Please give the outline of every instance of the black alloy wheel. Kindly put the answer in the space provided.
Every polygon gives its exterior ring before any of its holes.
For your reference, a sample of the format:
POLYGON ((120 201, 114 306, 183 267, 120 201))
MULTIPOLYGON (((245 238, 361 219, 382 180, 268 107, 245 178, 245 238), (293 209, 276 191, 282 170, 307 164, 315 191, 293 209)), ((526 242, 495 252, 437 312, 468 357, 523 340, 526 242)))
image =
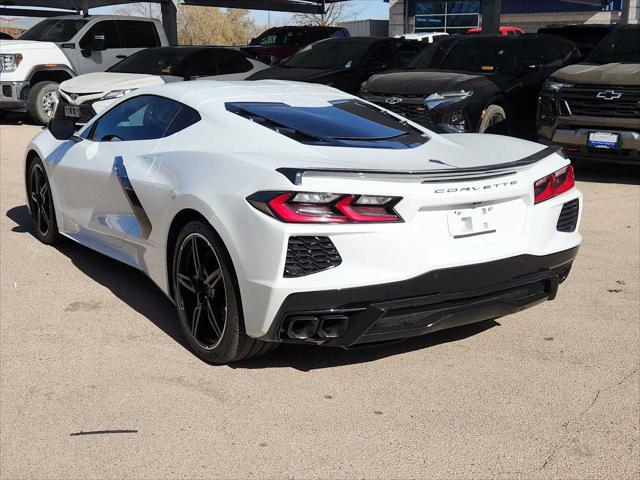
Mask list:
POLYGON ((41 241, 48 244, 53 243, 59 238, 50 186, 44 167, 40 159, 36 157, 31 162, 29 171, 27 191, 30 211, 35 228, 36 237, 41 241))
POLYGON ((204 361, 215 364, 223 364, 248 358, 265 353, 275 348, 279 344, 262 341, 248 336, 245 331, 238 283, 232 261, 223 242, 211 226, 203 221, 196 220, 188 223, 182 228, 177 238, 173 252, 172 274, 173 292, 181 327, 193 351, 204 361))
POLYGON ((200 233, 191 233, 183 241, 178 252, 176 268, 176 298, 186 332, 204 350, 214 349, 220 342, 224 334, 227 316, 227 305, 225 283, 217 255, 208 239, 200 233))

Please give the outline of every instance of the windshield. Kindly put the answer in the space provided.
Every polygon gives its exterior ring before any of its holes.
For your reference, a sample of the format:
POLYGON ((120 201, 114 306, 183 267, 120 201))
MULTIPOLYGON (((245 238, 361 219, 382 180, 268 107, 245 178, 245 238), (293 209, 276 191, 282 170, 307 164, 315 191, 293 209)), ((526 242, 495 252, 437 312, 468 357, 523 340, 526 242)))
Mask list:
POLYGON ((305 31, 301 29, 292 29, 279 28, 275 29, 271 29, 264 32, 250 43, 253 45, 262 45, 266 46, 271 45, 280 45, 297 46, 303 43, 305 35, 305 31))
POLYGON ((84 19, 47 19, 35 25, 23 33, 18 39, 51 42, 66 42, 72 39, 82 28, 86 24, 88 20, 84 19))
POLYGON ((182 63, 189 52, 179 49, 146 49, 138 52, 128 57, 111 67, 107 71, 111 72, 141 74, 182 76, 182 63))
POLYGON ((640 28, 625 28, 616 30, 605 37, 595 48, 586 60, 586 63, 600 64, 615 63, 640 63, 640 28))
POLYGON ((476 37, 468 40, 458 41, 451 46, 451 42, 441 43, 434 49, 425 49, 408 67, 414 69, 434 69, 453 70, 476 73, 493 73, 506 71, 512 69, 516 43, 506 38, 495 37, 487 38, 476 37))
POLYGON ((359 64, 361 60, 370 46, 370 43, 329 40, 325 40, 309 45, 295 54, 282 64, 283 67, 317 69, 349 69, 359 64))

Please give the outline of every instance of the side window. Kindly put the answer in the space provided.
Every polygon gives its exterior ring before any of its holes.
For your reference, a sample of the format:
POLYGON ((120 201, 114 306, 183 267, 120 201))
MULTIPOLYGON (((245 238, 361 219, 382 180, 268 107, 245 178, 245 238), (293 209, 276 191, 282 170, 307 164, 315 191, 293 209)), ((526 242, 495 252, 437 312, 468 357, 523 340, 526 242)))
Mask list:
POLYGON ((541 47, 540 42, 530 38, 523 42, 517 54, 517 63, 519 68, 527 67, 533 65, 540 65, 542 61, 541 52, 540 53, 541 47))
POLYGON ((105 48, 107 49, 120 48, 121 44, 116 26, 115 21, 100 21, 93 25, 82 38, 79 43, 80 48, 84 50, 90 49, 93 37, 96 35, 104 35, 105 39, 105 48))
POLYGON ((340 29, 332 33, 330 38, 339 38, 346 37, 348 36, 346 30, 342 29, 340 29))
POLYGON ((192 76, 202 77, 218 75, 218 67, 216 53, 214 50, 206 50, 201 50, 188 56, 181 67, 182 75, 194 77, 192 76))
POLYGON ((163 137, 174 119, 183 107, 181 103, 159 96, 144 95, 135 97, 121 103, 98 119, 90 138, 95 141, 111 141, 115 140, 128 141, 157 139, 163 137))
POLYGON ((422 48, 421 46, 415 43, 409 42, 396 42, 397 60, 396 65, 399 67, 403 67, 407 65, 417 54, 421 52, 422 48))
POLYGON ((542 59, 542 65, 546 67, 558 67, 562 65, 563 61, 564 54, 556 44, 548 39, 544 39, 541 43, 542 59))
POLYGON ((385 41, 376 44, 370 49, 366 57, 365 64, 365 71, 372 72, 381 71, 389 68, 393 66, 393 48, 390 42, 385 41))
POLYGON ((160 42, 154 23, 149 21, 125 20, 116 21, 122 42, 122 48, 143 48, 159 46, 160 42))
POLYGON ((178 114, 175 117, 168 128, 165 132, 163 136, 165 137, 171 135, 180 131, 196 123, 201 120, 199 113, 194 109, 183 104, 182 107, 178 114))
POLYGON ((243 73, 252 69, 252 65, 242 54, 231 51, 219 50, 217 53, 218 64, 219 68, 219 74, 222 75, 228 74, 243 73))

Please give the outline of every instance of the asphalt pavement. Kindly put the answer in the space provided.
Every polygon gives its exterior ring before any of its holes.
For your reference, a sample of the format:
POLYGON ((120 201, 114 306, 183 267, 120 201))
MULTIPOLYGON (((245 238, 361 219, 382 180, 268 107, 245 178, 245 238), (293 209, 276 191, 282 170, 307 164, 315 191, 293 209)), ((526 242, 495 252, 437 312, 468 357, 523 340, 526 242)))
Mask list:
POLYGON ((187 348, 172 305, 143 274, 69 241, 52 248, 36 241, 24 194, 23 151, 38 128, 13 121, 0 127, 0 479, 183 478, 522 478, 591 478, 636 479, 640 477, 640 312, 640 177, 636 168, 603 166, 578 167, 578 185, 586 197, 581 229, 585 239, 569 279, 561 287, 557 299, 510 317, 392 344, 349 351, 285 345, 269 355, 229 366, 211 366, 197 359, 187 348))

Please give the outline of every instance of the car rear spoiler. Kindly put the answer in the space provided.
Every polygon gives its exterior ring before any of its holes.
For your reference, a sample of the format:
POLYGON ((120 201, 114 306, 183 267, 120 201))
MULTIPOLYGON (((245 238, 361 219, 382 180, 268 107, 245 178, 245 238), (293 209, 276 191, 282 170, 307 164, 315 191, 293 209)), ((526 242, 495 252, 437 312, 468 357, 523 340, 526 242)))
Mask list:
MULTIPOLYGON (((285 167, 277 168, 276 171, 282 174, 294 185, 301 185, 304 174, 309 173, 330 174, 334 173, 363 176, 375 175, 384 176, 394 176, 425 177, 423 183, 429 183, 441 181, 470 179, 489 178, 511 174, 515 168, 535 163, 555 153, 561 152, 561 147, 547 147, 535 153, 522 159, 506 163, 488 165, 476 167, 420 170, 406 171, 394 170, 364 169, 318 168, 293 168, 285 167)), ((446 164, 437 160, 429 160, 434 163, 446 164)))

